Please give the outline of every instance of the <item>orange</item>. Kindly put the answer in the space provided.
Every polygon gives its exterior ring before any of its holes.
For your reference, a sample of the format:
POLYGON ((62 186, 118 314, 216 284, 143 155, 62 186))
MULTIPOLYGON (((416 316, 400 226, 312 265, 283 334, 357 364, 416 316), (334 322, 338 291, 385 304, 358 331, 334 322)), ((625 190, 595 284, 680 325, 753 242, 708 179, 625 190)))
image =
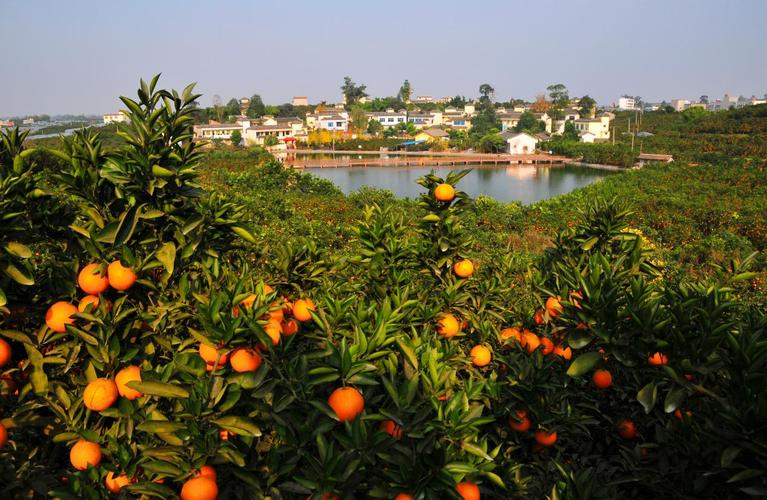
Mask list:
POLYGON ((78 470, 86 470, 89 465, 95 467, 100 464, 102 456, 101 450, 99 444, 88 441, 84 439, 80 439, 70 450, 70 463, 78 470))
POLYGON ((599 389, 605 389, 609 388, 612 384, 612 375, 608 370, 600 369, 594 372, 592 378, 594 385, 599 389))
POLYGON ((402 438, 402 433, 403 435, 402 428, 397 423, 392 420, 387 420, 381 423, 381 429, 394 438, 398 440, 402 438))
POLYGON ((4 424, 0 423, 0 448, 4 448, 8 441, 8 433, 7 429, 4 424))
POLYGON ((237 305, 234 306, 232 310, 234 316, 237 317, 239 316, 239 312, 241 308, 250 309, 253 305, 257 297, 255 294, 250 294, 237 305))
POLYGON ((78 276, 78 284, 85 293, 92 295, 97 295, 105 292, 109 286, 109 281, 107 276, 102 275, 100 268, 100 264, 92 263, 85 266, 80 272, 78 276))
POLYGON ((297 333, 299 329, 299 323, 293 319, 289 319, 281 322, 282 333, 286 336, 291 336, 297 333))
POLYGON ((566 360, 570 360, 572 356, 572 351, 570 347, 569 346, 564 348, 563 348, 561 344, 554 347, 553 354, 561 357, 565 359, 566 360))
POLYGON ((46 325, 53 331, 57 333, 65 333, 67 324, 74 324, 75 320, 71 316, 77 313, 78 309, 72 304, 64 301, 60 301, 53 304, 48 310, 45 317, 46 325))
POLYGON ((480 500, 480 491, 478 486, 472 482, 466 481, 460 483, 456 485, 456 490, 461 497, 465 500, 480 500))
POLYGON ((482 367, 486 366, 490 363, 492 356, 490 349, 485 346, 481 345, 477 345, 471 349, 470 354, 473 364, 478 367, 482 367))
MULTIPOLYGON (((216 365, 220 366, 225 365, 228 359, 228 355, 225 353, 219 353, 218 349, 207 344, 201 343, 199 346, 199 353, 202 359, 209 365, 216 365)), ((221 346, 220 344, 219 350, 221 346)))
POLYGON ((526 432, 530 429, 531 425, 531 421, 528 417, 528 413, 526 409, 515 410, 515 415, 509 416, 509 425, 512 430, 519 432, 526 432))
MULTIPOLYGON (((674 413, 675 417, 681 421, 684 421, 683 414, 681 410, 682 409, 677 408, 674 413)), ((686 410, 684 414, 687 418, 691 418, 692 414, 691 410, 686 410)))
POLYGON ((140 392, 127 386, 128 382, 136 381, 141 382, 141 370, 138 366, 130 365, 117 372, 115 379, 116 386, 119 394, 129 400, 134 400, 144 395, 140 392))
MULTIPOLYGON (((97 310, 100 301, 99 296, 95 295, 85 295, 80 301, 78 305, 78 312, 86 312, 87 306, 92 305, 91 312, 97 310)), ((112 303, 107 300, 106 303, 106 307, 107 311, 111 310, 112 303)))
POLYGON ((283 321, 284 317, 284 312, 282 307, 279 302, 275 302, 271 304, 268 316, 270 321, 279 323, 283 321))
POLYGON ((533 353, 541 344, 539 337, 534 333, 529 330, 524 330, 523 335, 523 340, 522 344, 526 347, 529 353, 533 353))
POLYGON ((536 442, 542 446, 548 447, 554 445, 557 440, 557 432, 555 431, 548 433, 540 429, 535 432, 535 438, 536 442))
POLYGON ((113 381, 106 378, 97 378, 87 385, 83 394, 83 401, 86 407, 94 411, 101 411, 110 407, 114 404, 118 396, 118 390, 117 385, 113 381))
POLYGON ((262 362, 261 356, 255 350, 248 348, 238 348, 232 353, 230 363, 234 371, 241 373, 243 372, 254 371, 258 369, 262 362))
POLYGON ((114 473, 110 471, 107 474, 105 478, 105 484, 108 490, 113 493, 118 493, 122 487, 126 486, 132 483, 131 479, 127 475, 123 474, 114 477, 114 473))
POLYGON ((444 202, 448 202, 452 201, 455 197, 455 190, 453 186, 446 183, 442 183, 437 185, 434 191, 434 195, 436 200, 444 202))
POLYGON ((506 328, 502 329, 500 333, 501 339, 505 341, 510 339, 514 339, 521 343, 522 339, 522 333, 519 328, 515 327, 506 328))
POLYGON ((217 474, 215 468, 212 466, 207 464, 203 466, 197 471, 196 470, 194 477, 207 477, 215 481, 217 478, 217 474))
POLYGON ((555 318, 561 313, 563 312, 563 308, 558 298, 553 297, 549 297, 546 302, 545 306, 548 313, 551 318, 555 318))
POLYGON ((311 311, 316 311, 316 307, 311 299, 297 299, 293 305, 292 312, 295 319, 302 322, 312 320, 311 311))
POLYGON ((279 322, 272 322, 271 320, 268 324, 263 327, 266 334, 271 338, 273 346, 277 346, 279 344, 281 336, 281 327, 279 322))
POLYGON ((660 352, 656 352, 648 358, 649 364, 655 366, 666 365, 668 362, 668 357, 660 352))
POLYGON ((133 286, 137 279, 137 276, 134 271, 130 268, 122 266, 121 261, 117 260, 108 265, 107 271, 107 275, 109 283, 114 289, 121 291, 127 290, 133 286))
POLYGON ((321 500, 340 500, 339 496, 335 494, 330 492, 322 493, 321 500))
POLYGON ((545 320, 542 309, 540 309, 535 312, 534 319, 534 321, 536 325, 540 325, 544 324, 545 320))
POLYGON ((183 485, 180 496, 181 500, 216 500, 218 493, 218 489, 216 481, 208 477, 201 476, 189 479, 183 485))
POLYGON ((443 315, 441 319, 438 322, 438 333, 445 336, 446 338, 450 338, 456 336, 460 331, 460 326, 458 321, 454 315, 448 313, 443 315))
POLYGON ((232 432, 223 429, 219 431, 219 437, 221 441, 227 441, 229 438, 229 436, 235 436, 236 434, 232 432))
POLYGON ((0 338, 0 367, 6 365, 11 359, 12 352, 10 344, 5 340, 0 338))
POLYGON ((545 337, 540 337, 540 343, 542 347, 543 345, 542 353, 543 355, 547 355, 553 352, 554 348, 554 344, 549 338, 545 337))
POLYGON ((411 494, 403 492, 401 492, 396 496, 394 500, 414 500, 414 498, 411 494))
POLYGON ((619 435, 625 439, 633 439, 637 436, 637 431, 635 423, 629 419, 625 419, 618 422, 617 426, 619 435))
POLYGON ((468 259, 464 259, 459 261, 454 264, 453 270, 456 275, 461 278, 466 278, 472 275, 474 271, 474 266, 472 262, 468 259))
POLYGON ((352 387, 344 387, 335 389, 328 399, 328 404, 333 410, 338 418, 341 422, 352 421, 364 410, 364 399, 361 393, 356 389, 352 387))

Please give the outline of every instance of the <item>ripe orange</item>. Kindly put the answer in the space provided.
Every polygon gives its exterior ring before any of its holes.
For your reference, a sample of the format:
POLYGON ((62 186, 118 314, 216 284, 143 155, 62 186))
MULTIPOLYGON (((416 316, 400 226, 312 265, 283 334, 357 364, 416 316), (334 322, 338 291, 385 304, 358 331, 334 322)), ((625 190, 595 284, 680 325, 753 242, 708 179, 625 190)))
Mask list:
POLYGON ((466 481, 460 483, 456 485, 456 490, 461 497, 465 500, 480 500, 480 491, 478 486, 472 482, 466 481))
POLYGON ((316 307, 311 299, 297 299, 293 305, 292 311, 294 318, 298 320, 303 322, 308 321, 312 319, 311 312, 309 311, 316 311, 316 307))
POLYGON ((286 336, 291 336, 297 333, 299 329, 299 323, 293 319, 289 319, 281 322, 282 333, 286 336))
POLYGON ((655 366, 666 365, 668 362, 668 357, 664 354, 660 352, 656 352, 648 358, 649 364, 655 366))
POLYGON ((253 349, 247 348, 237 348, 232 354, 230 363, 234 371, 241 373, 243 372, 254 371, 258 369, 262 362, 260 354, 253 349))
POLYGON ((0 367, 5 366, 11 359, 12 354, 12 350, 10 344, 6 341, 0 337, 0 367))
POLYGON ((605 389, 609 388, 612 384, 612 375, 608 370, 600 369, 594 372, 592 378, 594 385, 599 389, 605 389))
POLYGON ((126 385, 130 382, 135 381, 141 382, 141 371, 140 367, 134 365, 130 365, 117 372, 115 378, 115 382, 119 394, 129 400, 134 400, 142 396, 143 394, 137 390, 131 388, 126 385))
POLYGON ((4 424, 0 423, 0 449, 5 447, 8 441, 8 433, 7 429, 4 424))
MULTIPOLYGON (((95 295, 85 295, 80 301, 78 305, 78 312, 85 312, 87 307, 92 304, 92 312, 99 308, 98 307, 100 301, 99 296, 95 295)), ((108 299, 106 302, 106 307, 107 311, 111 310, 111 303, 108 299)))
POLYGON ((434 191, 434 195, 436 200, 444 202, 448 202, 452 201, 455 197, 455 190, 453 186, 446 183, 442 183, 437 185, 434 191))
POLYGON ((182 488, 180 496, 181 500, 215 500, 218 495, 218 489, 216 481, 208 477, 200 476, 198 477, 194 477, 186 481, 182 488))
POLYGON ((229 356, 225 353, 219 353, 218 349, 207 344, 201 343, 198 350, 201 357, 208 365, 216 365, 221 366, 226 364, 229 356))
POLYGON ((535 312, 534 317, 534 323, 537 325, 543 325, 545 322, 544 314, 542 309, 540 309, 535 312))
POLYGON ((533 353, 541 344, 539 337, 534 333, 526 329, 523 333, 523 340, 522 344, 527 349, 529 353, 533 353))
POLYGON ((114 477, 114 473, 110 471, 107 474, 105 478, 105 484, 108 490, 113 493, 118 493, 122 487, 126 486, 132 483, 131 479, 127 475, 123 474, 114 477))
POLYGON ((92 263, 85 266, 80 272, 78 276, 78 284, 85 293, 92 295, 97 295, 105 292, 109 286, 109 281, 107 277, 101 274, 100 268, 100 264, 92 263))
POLYGON ((490 362, 492 357, 490 349, 485 346, 481 345, 477 345, 471 349, 470 354, 473 364, 478 367, 482 367, 487 366, 490 362))
MULTIPOLYGON (((674 412, 675 417, 679 420, 682 421, 684 420, 683 414, 681 410, 682 409, 677 408, 674 412)), ((684 414, 687 418, 691 418, 693 413, 689 410, 685 410, 684 414)))
POLYGON ((564 348, 563 348, 561 344, 554 347, 553 354, 561 357, 565 359, 566 360, 570 360, 572 356, 572 351, 570 347, 569 346, 564 348))
POLYGON ((341 422, 352 421, 364 410, 364 399, 361 393, 356 389, 352 387, 344 387, 335 389, 328 399, 328 404, 333 410, 338 418, 341 422))
POLYGON ((101 411, 112 406, 118 398, 118 390, 117 385, 113 381, 106 378, 97 378, 87 385, 83 394, 83 401, 86 407, 94 411, 101 411))
POLYGON ((456 336, 460 331, 460 325, 458 321, 454 315, 447 313, 449 314, 444 314, 438 322, 438 333, 445 336, 446 338, 450 338, 456 336))
POLYGON ((397 423, 392 420, 386 420, 381 423, 381 429, 388 434, 397 440, 401 439, 403 434, 402 429, 397 423))
POLYGON ((57 333, 65 333, 67 324, 74 324, 75 320, 71 316, 77 313, 78 309, 70 303, 64 301, 60 301, 53 304, 48 310, 45 317, 46 325, 53 331, 57 333))
POLYGON ((549 447, 555 444, 557 440, 557 432, 555 431, 548 433, 541 429, 540 429, 535 432, 535 438, 536 442, 542 446, 549 447))
POLYGON ((329 492, 322 493, 321 500, 340 500, 339 496, 333 493, 329 492))
POLYGON ((411 494, 403 492, 401 492, 396 496, 394 500, 414 500, 414 498, 411 494))
POLYGON ((564 310, 558 298, 553 297, 549 297, 546 302, 545 306, 548 313, 551 318, 554 318, 564 311, 564 310))
POLYGON ((194 477, 207 477, 215 481, 217 479, 217 475, 216 471, 214 467, 208 464, 202 466, 197 472, 196 470, 194 477))
POLYGON ((130 268, 122 266, 121 261, 117 260, 108 265, 107 271, 107 275, 109 283, 114 289, 121 291, 127 290, 133 286, 137 279, 137 276, 134 271, 130 268))
POLYGON ((635 423, 629 419, 623 419, 618 422, 617 426, 619 435, 625 439, 633 439, 637 436, 637 431, 635 423))
POLYGON ((472 275, 474 271, 474 267, 473 262, 467 259, 456 262, 453 267, 453 270, 456 275, 461 278, 466 278, 472 275))
POLYGON ((271 338, 273 346, 277 346, 280 341, 282 330, 279 322, 270 321, 268 324, 263 327, 266 334, 271 338))
POLYGON ((529 419, 527 410, 523 409, 515 410, 515 415, 511 415, 509 418, 509 425, 512 430, 519 432, 526 432, 530 429, 531 425, 531 420, 529 419))
POLYGON ((548 355, 554 351, 554 346, 555 348, 553 341, 546 337, 540 337, 540 342, 541 346, 543 346, 542 350, 542 354, 544 355, 548 355))
POLYGON ((238 317, 240 309, 242 308, 246 309, 250 309, 253 305, 257 297, 256 294, 250 294, 237 305, 233 309, 233 316, 238 317))
POLYGON ((500 333, 501 339, 505 341, 511 339, 516 340, 521 343, 522 341, 522 333, 519 328, 515 327, 506 328, 502 329, 500 333))
POLYGON ((78 470, 86 470, 89 465, 95 467, 100 464, 102 456, 101 450, 99 444, 88 441, 84 439, 80 439, 70 450, 70 463, 78 470))

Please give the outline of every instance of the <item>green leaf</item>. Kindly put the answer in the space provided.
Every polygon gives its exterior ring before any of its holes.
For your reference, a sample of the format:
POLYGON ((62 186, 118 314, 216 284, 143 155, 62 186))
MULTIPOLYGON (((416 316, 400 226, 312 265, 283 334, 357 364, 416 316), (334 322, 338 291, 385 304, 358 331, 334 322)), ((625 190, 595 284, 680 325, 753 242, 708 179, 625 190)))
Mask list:
POLYGON ((34 285, 34 280, 26 272, 19 269, 12 264, 8 264, 5 269, 5 273, 12 279, 18 283, 25 286, 29 286, 34 285))
POLYGON ((493 461, 492 457, 479 447, 475 445, 465 441, 462 444, 462 448, 467 452, 474 455, 482 458, 488 461, 493 461))
POLYGON ((745 272, 737 275, 732 278, 732 281, 736 282, 741 281, 750 280, 757 276, 758 274, 759 273, 751 272, 745 272))
POLYGON ((7 298, 2 288, 0 288, 0 307, 5 306, 7 303, 7 298))
POLYGON ((585 353, 577 357, 571 364, 567 371, 567 375, 571 377, 576 377, 581 376, 589 372, 599 361, 602 355, 597 352, 593 351, 591 352, 585 353))
POLYGON ((641 403, 644 408, 645 413, 649 414, 656 402, 657 396, 657 387, 655 382, 649 383, 640 390, 637 395, 637 401, 641 403))
POLYGON ((116 231, 113 244, 115 246, 121 246, 130 240, 138 222, 140 212, 144 205, 135 205, 131 207, 123 213, 116 231))
POLYGON ((397 342, 400 348, 407 358, 408 360, 415 370, 417 370, 419 366, 417 356, 413 350, 404 340, 397 338, 397 342))
POLYGON ((173 242, 167 242, 162 245, 155 253, 156 258, 160 261, 167 271, 169 275, 172 275, 174 269, 174 265, 176 256, 176 248, 173 242))
POLYGON ((577 330, 572 332, 567 335, 567 341, 569 346, 574 349, 580 349, 584 347, 590 343, 594 339, 594 335, 590 332, 581 330, 577 330))
POLYGON ((186 425, 182 423, 159 420, 147 420, 137 425, 136 428, 141 431, 152 433, 170 433, 185 429, 186 425))
POLYGON ((32 251, 26 246, 18 242, 10 242, 5 245, 6 251, 11 254, 15 256, 23 259, 27 259, 32 256, 32 251))
POLYGON ((256 424, 249 419, 237 416, 226 416, 211 422, 229 431, 241 436, 246 436, 257 437, 261 436, 261 430, 256 424))
POLYGON ((251 243, 256 243, 256 240, 253 234, 246 228, 240 225, 232 225, 231 228, 233 232, 242 238, 251 243))
POLYGON ((686 390, 683 388, 677 388, 669 391, 665 399, 664 404, 664 409, 665 413, 672 413, 679 407, 686 397, 686 390))
POLYGON ((581 245, 582 250, 587 251, 591 249, 599 240, 600 239, 596 236, 591 238, 585 242, 581 245))
POLYGON ((172 171, 159 165, 152 165, 152 173, 157 177, 164 178, 168 178, 173 176, 176 174, 172 171))
POLYGON ((733 462, 742 449, 736 446, 731 446, 727 448, 722 452, 721 461, 721 467, 725 468, 729 467, 733 462))
POLYGON ((175 398, 188 398, 190 394, 187 390, 179 386, 173 384, 155 381, 132 381, 127 383, 127 386, 148 395, 175 398))

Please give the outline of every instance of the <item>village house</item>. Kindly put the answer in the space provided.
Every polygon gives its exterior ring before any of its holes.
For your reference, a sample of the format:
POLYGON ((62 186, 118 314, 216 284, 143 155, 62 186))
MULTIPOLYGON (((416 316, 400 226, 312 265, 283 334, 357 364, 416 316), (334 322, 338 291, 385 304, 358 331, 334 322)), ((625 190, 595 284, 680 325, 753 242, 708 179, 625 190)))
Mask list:
POLYGON ((415 141, 434 142, 441 142, 446 143, 449 139, 449 133, 441 129, 435 128, 429 128, 418 132, 415 136, 415 141))
POLYGON ((331 108, 329 109, 321 110, 314 113, 307 113, 306 118, 306 125, 309 130, 327 130, 333 132, 348 132, 350 121, 348 112, 338 108, 331 108))
POLYGON ((385 128, 390 128, 407 121, 407 112, 404 110, 396 111, 390 108, 383 112, 371 112, 367 113, 368 120, 373 120, 377 121, 385 128))
POLYGON ((516 111, 502 111, 495 114, 501 123, 501 130, 504 131, 513 129, 517 125, 522 114, 522 112, 516 111))
POLYGON ((645 153, 638 154, 637 166, 643 166, 647 163, 657 162, 664 163, 668 163, 673 162, 673 156, 669 154, 659 154, 645 153))
POLYGON ((413 123, 414 126, 419 129, 442 125, 442 112, 436 112, 427 113, 421 112, 414 112, 408 114, 407 119, 408 122, 413 123))
POLYGON ((535 152, 537 143, 539 142, 539 139, 529 134, 522 132, 516 132, 507 131, 500 134, 506 140, 507 146, 507 152, 511 154, 531 154, 535 152))
POLYGON ((544 128, 545 132, 550 133, 552 132, 552 125, 553 119, 545 112, 541 113, 532 113, 536 118, 544 123, 544 128))
POLYGON ((585 143, 594 143, 596 138, 596 136, 593 132, 586 131, 584 132, 579 133, 579 141, 585 143))
POLYGON ((222 123, 211 121, 205 125, 194 125, 195 138, 206 140, 230 140, 232 135, 236 130, 240 133, 246 145, 263 145, 267 137, 274 136, 282 143, 288 138, 304 137, 306 133, 303 122, 298 118, 275 118, 271 116, 266 116, 259 120, 252 120, 242 116, 233 123, 222 123))
POLYGON ((120 123, 124 123, 128 121, 128 116, 122 111, 114 113, 107 113, 102 116, 103 122, 105 124, 120 123))
POLYGON ((581 142, 588 142, 589 137, 585 141, 582 134, 587 132, 593 134, 593 140, 590 142, 599 141, 607 141, 610 137, 610 132, 609 128, 611 119, 610 115, 604 113, 594 118, 580 118, 575 121, 575 127, 581 137, 581 142))
POLYGON ((294 106, 307 106, 309 105, 307 96, 294 96, 292 99, 291 104, 294 106))

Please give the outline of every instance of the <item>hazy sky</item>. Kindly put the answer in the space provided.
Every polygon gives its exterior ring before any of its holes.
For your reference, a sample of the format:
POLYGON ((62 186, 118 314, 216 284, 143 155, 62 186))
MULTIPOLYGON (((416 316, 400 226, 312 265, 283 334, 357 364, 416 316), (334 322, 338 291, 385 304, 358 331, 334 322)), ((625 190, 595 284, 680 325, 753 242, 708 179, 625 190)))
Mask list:
POLYGON ((767 10, 766 0, 638 0, 515 0, 401 0, 248 1, 244 0, 113 0, 0 0, 0 116, 40 113, 101 113, 119 109, 118 95, 133 95, 139 78, 163 72, 162 85, 180 88, 195 80, 205 106, 215 93, 225 99, 259 93, 267 103, 288 102, 293 95, 307 95, 311 102, 339 100, 339 87, 345 74, 366 85, 371 95, 394 95, 405 78, 409 79, 416 95, 478 95, 478 86, 486 81, 495 87, 497 100, 514 98, 532 99, 552 83, 565 83, 574 97, 588 93, 604 105, 616 101, 621 94, 641 95, 647 101, 728 94, 761 95, 767 92, 767 10))

